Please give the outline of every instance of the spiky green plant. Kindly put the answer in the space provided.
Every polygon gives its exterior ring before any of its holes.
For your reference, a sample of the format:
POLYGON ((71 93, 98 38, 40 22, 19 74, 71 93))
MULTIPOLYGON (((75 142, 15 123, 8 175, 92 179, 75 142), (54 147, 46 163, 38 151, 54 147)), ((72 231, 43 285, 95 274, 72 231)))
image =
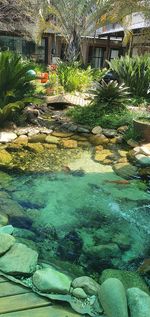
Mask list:
POLYGON ((132 57, 132 58, 128 56, 122 57, 119 59, 115 59, 110 62, 108 62, 111 69, 117 73, 120 79, 120 81, 123 81, 130 89, 130 91, 133 96, 142 97, 149 97, 150 93, 149 87, 150 79, 150 56, 146 55, 142 56, 136 56, 132 57))
POLYGON ((103 79, 99 85, 98 85, 97 89, 93 91, 93 92, 95 96, 94 100, 94 104, 98 105, 98 106, 106 112, 117 111, 121 109, 125 109, 126 105, 128 102, 129 98, 129 94, 128 87, 125 86, 125 84, 120 84, 116 81, 111 81, 108 83, 106 83, 103 79))
POLYGON ((22 58, 15 53, 11 52, 1 52, 0 55, 0 108, 2 108, 6 105, 11 102, 14 102, 23 98, 32 88, 31 82, 31 78, 27 75, 27 71, 31 68, 31 64, 27 61, 23 61, 22 58))

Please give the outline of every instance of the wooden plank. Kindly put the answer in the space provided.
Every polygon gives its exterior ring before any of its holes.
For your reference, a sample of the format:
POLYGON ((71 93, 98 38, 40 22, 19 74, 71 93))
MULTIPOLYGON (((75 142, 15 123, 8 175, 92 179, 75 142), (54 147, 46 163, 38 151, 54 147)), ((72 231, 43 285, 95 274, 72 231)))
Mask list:
POLYGON ((7 281, 8 282, 4 281, 6 282, 1 283, 0 288, 0 297, 10 296, 14 295, 23 294, 31 292, 31 289, 24 287, 21 285, 16 284, 11 282, 11 283, 7 281))
POLYGON ((41 307, 50 305, 50 300, 43 297, 38 296, 37 294, 31 293, 26 293, 28 294, 23 294, 12 296, 0 298, 0 313, 10 312, 22 310, 29 308, 29 309, 32 308, 41 307))
POLYGON ((1 314, 0 316, 3 317, 80 317, 82 316, 76 313, 68 307, 66 308, 62 306, 51 306, 49 307, 39 308, 27 310, 16 312, 9 313, 5 314, 1 314))

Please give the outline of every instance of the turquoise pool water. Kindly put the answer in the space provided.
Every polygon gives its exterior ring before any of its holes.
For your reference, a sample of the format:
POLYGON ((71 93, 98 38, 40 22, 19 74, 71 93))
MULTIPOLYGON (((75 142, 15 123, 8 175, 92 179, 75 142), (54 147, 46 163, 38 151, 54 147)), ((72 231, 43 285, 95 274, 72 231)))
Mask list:
POLYGON ((72 163, 71 168, 73 172, 69 173, 61 172, 53 173, 49 172, 41 174, 18 174, 8 175, 2 172, 0 174, 0 211, 9 215, 9 221, 14 225, 15 229, 14 234, 19 241, 26 243, 30 246, 38 248, 40 259, 48 261, 58 260, 77 264, 91 271, 100 271, 104 268, 112 267, 123 268, 136 267, 144 257, 150 256, 150 196, 145 185, 139 180, 132 180, 127 184, 119 184, 114 182, 122 179, 113 172, 111 167, 95 163, 87 157, 80 159, 72 163), (75 172, 79 167, 85 171, 80 173, 75 172))

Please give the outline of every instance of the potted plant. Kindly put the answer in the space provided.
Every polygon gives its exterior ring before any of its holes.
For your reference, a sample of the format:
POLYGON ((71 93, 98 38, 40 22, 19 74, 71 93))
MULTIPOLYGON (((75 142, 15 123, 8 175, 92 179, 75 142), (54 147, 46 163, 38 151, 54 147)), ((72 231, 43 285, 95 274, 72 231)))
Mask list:
POLYGON ((141 116, 138 118, 133 120, 133 124, 135 133, 139 133, 140 131, 140 134, 141 138, 145 140, 146 141, 150 142, 150 113, 146 112, 148 113, 146 113, 142 116, 141 116))

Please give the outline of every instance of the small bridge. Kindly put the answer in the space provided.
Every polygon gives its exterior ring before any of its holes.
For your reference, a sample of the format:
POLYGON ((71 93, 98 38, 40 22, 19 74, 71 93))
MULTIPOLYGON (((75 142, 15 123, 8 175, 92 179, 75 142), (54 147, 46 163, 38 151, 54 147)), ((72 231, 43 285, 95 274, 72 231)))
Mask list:
POLYGON ((64 304, 58 305, 52 304, 49 299, 40 296, 34 293, 29 289, 18 284, 11 282, 4 277, 0 276, 0 317, 82 317, 73 311, 69 307, 64 304))

